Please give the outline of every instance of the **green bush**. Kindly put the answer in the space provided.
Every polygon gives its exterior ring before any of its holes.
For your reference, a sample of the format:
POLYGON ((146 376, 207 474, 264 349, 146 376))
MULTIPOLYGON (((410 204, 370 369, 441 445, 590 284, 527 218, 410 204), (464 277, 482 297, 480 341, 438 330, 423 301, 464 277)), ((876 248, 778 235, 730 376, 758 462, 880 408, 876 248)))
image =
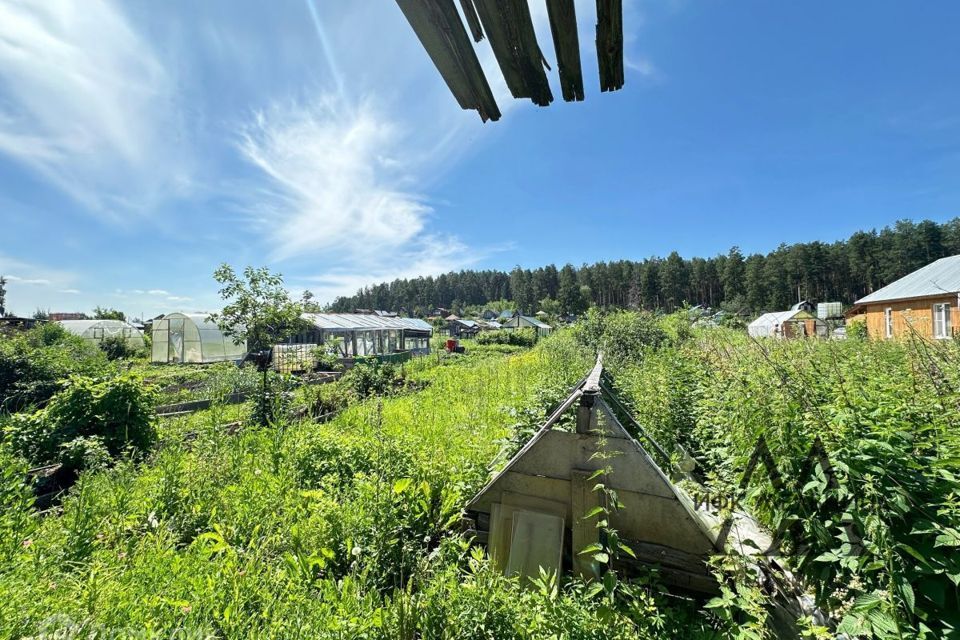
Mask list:
POLYGON ((383 395, 395 389, 402 379, 400 370, 395 364, 382 362, 375 358, 358 358, 353 367, 341 377, 340 383, 352 389, 356 396, 361 399, 373 395, 383 395))
POLYGON ((846 335, 848 339, 863 341, 868 338, 868 334, 867 323, 864 321, 854 321, 846 324, 846 335))
POLYGON ((510 329, 482 332, 476 336, 476 343, 484 345, 500 344, 527 347, 531 347, 536 344, 538 337, 535 329, 531 328, 520 328, 518 329, 510 329))
POLYGON ((640 360, 647 349, 656 348, 668 341, 669 336, 653 313, 642 311, 618 311, 606 313, 593 306, 582 321, 575 326, 574 335, 579 342, 595 351, 602 351, 608 366, 615 367, 640 360))
POLYGON ((72 375, 63 389, 50 400, 46 407, 31 414, 22 413, 12 416, 5 428, 5 438, 9 441, 15 452, 37 465, 59 462, 69 469, 80 469, 87 462, 103 462, 103 451, 113 458, 126 451, 143 452, 149 449, 157 437, 153 422, 154 391, 138 378, 128 374, 104 381, 72 375))
POLYGON ((98 346, 105 354, 109 360, 117 360, 130 358, 138 351, 130 346, 127 339, 120 335, 106 336, 100 341, 98 346))
POLYGON ((42 405, 60 389, 62 380, 72 374, 85 375, 103 375, 111 369, 106 357, 100 350, 77 336, 71 334, 55 323, 42 324, 27 332, 11 335, 0 334, 0 412, 15 412, 42 405))

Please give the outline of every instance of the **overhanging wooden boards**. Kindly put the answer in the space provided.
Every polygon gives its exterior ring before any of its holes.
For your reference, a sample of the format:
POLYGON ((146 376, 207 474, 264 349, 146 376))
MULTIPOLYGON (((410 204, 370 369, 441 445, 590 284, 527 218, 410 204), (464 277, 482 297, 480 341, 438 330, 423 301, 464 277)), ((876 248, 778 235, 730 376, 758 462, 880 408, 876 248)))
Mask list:
POLYGON ((547 8, 559 71, 562 94, 565 101, 583 101, 584 93, 575 8, 574 0, 547 0, 547 8))
POLYGON ((483 121, 499 119, 501 115, 475 52, 452 0, 397 0, 398 5, 455 97, 462 108, 477 110, 483 121))
POLYGON ((598 58, 601 92, 612 91, 621 89, 624 83, 623 36, 622 0, 597 0, 596 46, 598 58))
POLYGON ((537 41, 529 9, 526 0, 473 0, 476 10, 508 87, 515 98, 529 98, 538 106, 547 106, 554 100, 543 66, 543 56, 537 41))

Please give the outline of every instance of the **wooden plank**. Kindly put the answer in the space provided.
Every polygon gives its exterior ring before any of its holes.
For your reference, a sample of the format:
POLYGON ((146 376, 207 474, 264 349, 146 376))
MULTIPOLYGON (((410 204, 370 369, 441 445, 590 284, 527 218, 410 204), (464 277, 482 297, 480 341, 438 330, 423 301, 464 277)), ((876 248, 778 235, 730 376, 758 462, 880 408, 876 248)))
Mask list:
POLYGON ((573 469, 592 471, 608 468, 608 480, 613 488, 656 495, 666 498, 673 498, 674 494, 663 477, 638 457, 635 445, 630 441, 618 438, 601 439, 594 436, 555 431, 549 431, 539 440, 536 446, 530 449, 509 470, 513 472, 569 480, 573 469))
POLYGON ((529 98, 538 106, 547 106, 554 100, 543 66, 543 56, 537 41, 529 9, 526 0, 474 0, 474 4, 499 66, 512 95, 516 98, 529 98))
POLYGON ((584 470, 574 470, 571 475, 571 502, 572 520, 571 525, 573 564, 574 570, 582 577, 586 579, 595 577, 592 566, 592 554, 580 554, 584 549, 591 545, 599 542, 599 530, 597 526, 598 514, 587 519, 586 515, 601 504, 600 494, 592 488, 598 481, 589 479, 593 472, 584 470))
POLYGON ((547 8, 554 44, 563 98, 566 102, 575 101, 582 101, 584 97, 584 90, 581 65, 578 33, 574 0, 547 0, 547 8))
POLYGON ((395 0, 462 109, 475 109, 483 121, 500 119, 501 115, 475 52, 452 0, 395 0))
POLYGON ((622 0, 597 0, 596 46, 598 58, 600 81, 600 88, 602 92, 613 91, 622 89, 624 82, 623 35, 622 0))
POLYGON ((461 7, 465 18, 475 41, 479 43, 484 37, 483 31, 472 0, 460 0, 461 7))

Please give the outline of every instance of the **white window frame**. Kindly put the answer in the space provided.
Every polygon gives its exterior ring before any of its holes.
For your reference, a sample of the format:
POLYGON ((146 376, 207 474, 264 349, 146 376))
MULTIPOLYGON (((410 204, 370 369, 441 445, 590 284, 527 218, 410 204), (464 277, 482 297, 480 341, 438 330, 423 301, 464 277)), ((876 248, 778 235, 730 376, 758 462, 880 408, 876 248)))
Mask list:
POLYGON ((952 337, 951 308, 950 303, 936 303, 932 305, 933 337, 936 339, 947 339, 952 337))
POLYGON ((888 340, 893 337, 893 311, 892 307, 888 307, 884 309, 884 318, 885 336, 888 340))

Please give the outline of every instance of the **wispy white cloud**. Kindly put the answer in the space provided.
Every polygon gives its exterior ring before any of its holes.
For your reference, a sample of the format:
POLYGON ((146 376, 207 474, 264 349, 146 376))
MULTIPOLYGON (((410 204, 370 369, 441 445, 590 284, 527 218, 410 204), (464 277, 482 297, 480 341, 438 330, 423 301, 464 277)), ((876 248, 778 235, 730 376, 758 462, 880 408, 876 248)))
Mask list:
POLYGON ((178 302, 189 301, 193 299, 192 297, 184 296, 169 295, 165 300, 172 302, 178 302))
POLYGON ((26 278, 13 275, 5 275, 5 279, 12 282, 28 285, 37 285, 48 286, 52 284, 50 280, 45 278, 26 278))
POLYGON ((396 158, 404 137, 395 122, 383 117, 368 103, 353 104, 333 95, 326 95, 311 104, 275 105, 257 114, 241 134, 240 149, 244 157, 262 171, 268 179, 266 188, 259 193, 252 211, 264 225, 272 245, 274 259, 284 259, 314 251, 332 251, 366 262, 404 247, 423 230, 425 218, 430 210, 420 195, 403 188, 409 180, 408 168, 396 158))
POLYGON ((68 289, 60 289, 59 288, 58 293, 75 295, 76 294, 80 294, 81 292, 80 290, 71 288, 66 288, 68 289))
POLYGON ((174 80, 160 63, 152 47, 136 33, 122 12, 109 0, 86 0, 82 3, 65 0, 9 0, 0 4, 0 87, 4 99, 0 104, 0 151, 31 168, 90 209, 115 221, 162 197, 182 190, 187 183, 184 158, 176 149, 178 123, 174 102, 174 80))
MULTIPOLYGON (((145 292, 150 295, 163 296, 167 296, 172 295, 168 291, 161 289, 152 289, 145 292)), ((143 293, 142 291, 138 290, 134 290, 135 293, 143 293)))

